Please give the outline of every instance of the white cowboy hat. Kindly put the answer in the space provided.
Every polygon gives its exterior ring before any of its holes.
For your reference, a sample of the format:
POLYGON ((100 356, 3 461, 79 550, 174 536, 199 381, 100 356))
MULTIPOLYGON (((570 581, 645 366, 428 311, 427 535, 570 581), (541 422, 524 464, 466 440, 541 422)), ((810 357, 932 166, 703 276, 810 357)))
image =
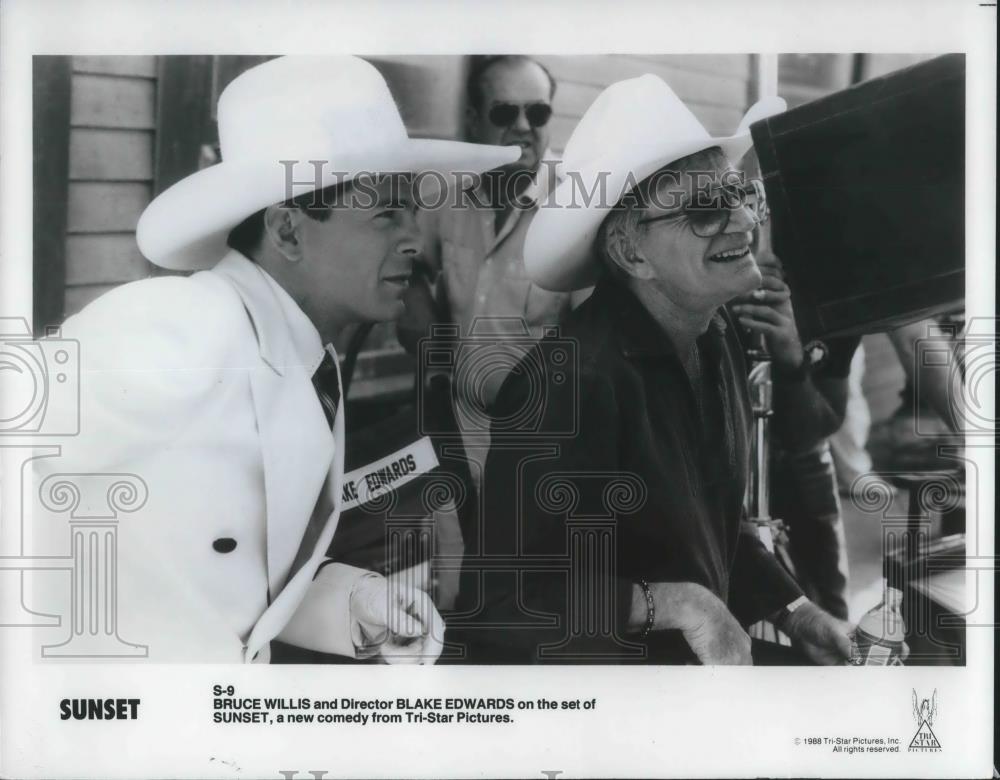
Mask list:
POLYGON ((470 172, 477 174, 517 159, 522 151, 516 146, 502 147, 450 141, 410 138, 383 76, 370 63, 353 56, 305 57, 280 57, 246 71, 230 83, 219 97, 217 114, 222 161, 182 179, 153 200, 141 215, 137 229, 137 242, 143 254, 159 266, 183 271, 209 268, 224 255, 227 232, 256 211, 289 198, 288 179, 295 185, 291 194, 297 196, 368 173, 470 172), (322 174, 317 187, 317 166, 322 174))
POLYGON ((591 286, 596 281, 598 269, 593 244, 603 219, 630 188, 667 164, 704 149, 719 146, 731 161, 738 162, 752 144, 749 124, 785 110, 785 101, 776 97, 764 98, 749 109, 733 136, 714 138, 666 83, 655 75, 648 74, 609 85, 594 101, 575 128, 565 148, 561 169, 564 177, 535 215, 526 235, 524 260, 528 276, 538 285, 551 291, 569 291, 591 286), (603 177, 605 187, 598 186, 603 177), (588 199, 587 193, 597 193, 588 199))

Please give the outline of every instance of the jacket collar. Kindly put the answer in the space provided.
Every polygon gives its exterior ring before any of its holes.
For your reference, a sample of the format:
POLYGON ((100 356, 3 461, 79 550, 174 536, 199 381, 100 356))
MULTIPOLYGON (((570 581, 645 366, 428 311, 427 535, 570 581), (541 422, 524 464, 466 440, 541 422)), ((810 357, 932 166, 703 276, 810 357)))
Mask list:
POLYGON ((300 366, 310 377, 322 361, 324 349, 318 331, 291 296, 262 268, 237 251, 231 249, 211 271, 226 277, 238 291, 254 326, 262 359, 277 373, 283 376, 289 367, 300 366), (274 321, 283 322, 286 327, 273 327, 274 321))
MULTIPOLYGON (((608 312, 613 321, 623 355, 627 358, 660 357, 676 356, 676 350, 672 342, 638 298, 623 285, 605 277, 597 285, 593 294, 597 303, 608 312)), ((723 306, 713 315, 707 331, 699 340, 708 339, 714 342, 724 335, 728 325, 723 306)))

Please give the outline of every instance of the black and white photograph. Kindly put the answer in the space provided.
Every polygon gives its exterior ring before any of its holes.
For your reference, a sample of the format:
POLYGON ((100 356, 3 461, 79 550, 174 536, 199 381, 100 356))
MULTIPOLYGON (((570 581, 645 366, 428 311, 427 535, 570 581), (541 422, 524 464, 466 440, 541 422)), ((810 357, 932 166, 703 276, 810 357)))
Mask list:
POLYGON ((3 99, 0 349, 0 583, 0 777, 992 776, 994 651, 995 101, 995 4, 926 3, 894 31, 878 27, 904 4, 820 6, 808 35, 791 32, 792 3, 745 6, 539 4, 535 15, 447 4, 242 4, 84 4, 5 2, 0 95, 3 99), (674 12, 678 34, 656 36, 674 12))

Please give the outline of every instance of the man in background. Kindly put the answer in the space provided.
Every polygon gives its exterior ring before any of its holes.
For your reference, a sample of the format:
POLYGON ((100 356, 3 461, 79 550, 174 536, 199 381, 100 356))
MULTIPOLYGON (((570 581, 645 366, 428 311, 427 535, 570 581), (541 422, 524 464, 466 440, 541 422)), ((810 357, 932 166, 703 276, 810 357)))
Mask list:
MULTIPOLYGON (((429 334, 432 323, 455 323, 461 338, 481 337, 490 351, 480 371, 454 374, 456 424, 462 433, 469 459, 482 464, 489 444, 489 410, 502 383, 525 349, 524 342, 539 339, 545 326, 555 325, 570 306, 570 295, 543 290, 526 277, 523 260, 524 239, 541 194, 555 184, 555 162, 548 153, 549 123, 557 83, 543 65, 523 54, 473 57, 467 81, 466 137, 469 141, 492 145, 521 146, 520 159, 487 172, 477 187, 449 195, 445 207, 419 212, 424 238, 423 262, 406 297, 407 311, 396 327, 401 343, 413 353, 419 339, 429 334)), ((472 467, 473 477, 478 482, 479 469, 472 467)))

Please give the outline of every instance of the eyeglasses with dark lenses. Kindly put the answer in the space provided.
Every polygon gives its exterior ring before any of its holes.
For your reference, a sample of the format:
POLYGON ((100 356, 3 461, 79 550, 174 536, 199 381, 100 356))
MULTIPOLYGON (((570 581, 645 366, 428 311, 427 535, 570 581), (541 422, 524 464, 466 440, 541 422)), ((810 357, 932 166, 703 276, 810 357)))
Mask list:
POLYGON ((492 106, 487 115, 491 123, 497 127, 504 128, 511 126, 519 117, 522 107, 529 125, 533 128, 541 127, 547 124, 552 115, 552 107, 547 103, 540 102, 523 105, 512 103, 498 103, 492 106))
POLYGON ((741 185, 721 185, 708 192, 700 192, 696 194, 696 205, 689 205, 677 212, 641 219, 638 224, 648 224, 654 222, 685 218, 689 224, 693 233, 700 237, 713 237, 723 232, 729 224, 731 214, 742 207, 748 209, 758 225, 767 221, 768 213, 765 191, 761 179, 752 179, 741 185))

